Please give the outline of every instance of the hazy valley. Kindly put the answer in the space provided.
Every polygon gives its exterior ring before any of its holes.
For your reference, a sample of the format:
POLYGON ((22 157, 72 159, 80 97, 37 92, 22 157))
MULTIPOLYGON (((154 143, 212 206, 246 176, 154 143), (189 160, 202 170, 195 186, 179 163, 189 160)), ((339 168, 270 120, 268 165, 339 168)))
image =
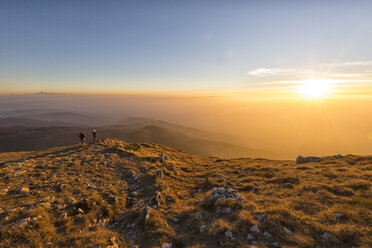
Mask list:
POLYGON ((78 135, 82 129, 86 132, 88 142, 92 141, 91 132, 96 129, 100 139, 111 137, 122 139, 131 142, 136 143, 151 142, 165 145, 197 155, 227 157, 272 157, 274 154, 270 152, 229 143, 235 139, 229 135, 210 132, 198 129, 173 124, 163 121, 146 118, 129 118, 113 121, 111 125, 99 126, 100 120, 111 121, 107 118, 99 115, 92 115, 69 112, 56 112, 53 110, 29 110, 27 111, 18 111, 7 113, 10 117, 0 118, 0 152, 28 151, 35 150, 46 149, 50 147, 72 145, 79 142, 78 135), (45 112, 40 114, 34 112, 45 112))

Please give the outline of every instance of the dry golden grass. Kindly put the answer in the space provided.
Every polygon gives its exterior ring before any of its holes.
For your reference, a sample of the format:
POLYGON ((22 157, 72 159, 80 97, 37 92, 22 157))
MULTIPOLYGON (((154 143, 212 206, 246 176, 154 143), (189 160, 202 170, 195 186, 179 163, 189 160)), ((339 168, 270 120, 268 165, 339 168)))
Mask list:
POLYGON ((172 243, 173 247, 199 248, 204 247, 248 247, 253 243, 260 247, 273 247, 274 242, 281 247, 372 247, 372 157, 365 157, 349 155, 342 158, 325 157, 322 162, 302 164, 297 164, 293 161, 242 158, 238 159, 224 159, 199 157, 156 144, 130 144, 114 139, 108 139, 95 144, 79 145, 34 152, 0 154, 0 247, 105 247, 113 245, 112 236, 119 247, 160 247, 165 243, 172 243), (238 190, 244 200, 218 200, 209 198, 212 187, 226 186, 238 190), (158 158, 162 152, 168 157, 167 164, 162 164, 158 158), (150 206, 148 223, 145 225, 146 205, 150 206), (253 233, 250 228, 255 225, 260 229, 260 233, 253 233), (162 178, 153 176, 160 168, 163 174, 162 178), (231 232, 235 239, 226 236, 226 231, 231 232), (252 235, 253 239, 247 240, 248 233, 252 235), (231 213, 225 213, 224 209, 231 209, 231 213), (293 232, 288 234, 284 228, 293 232), (205 230, 199 230, 205 224, 205 230))

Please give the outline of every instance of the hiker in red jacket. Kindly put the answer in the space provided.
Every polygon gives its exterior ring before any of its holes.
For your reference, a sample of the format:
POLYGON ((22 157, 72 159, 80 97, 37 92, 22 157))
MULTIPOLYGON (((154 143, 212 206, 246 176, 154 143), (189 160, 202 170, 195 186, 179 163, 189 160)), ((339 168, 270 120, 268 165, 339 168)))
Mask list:
POLYGON ((80 140, 81 138, 81 143, 82 145, 85 141, 85 136, 84 131, 81 131, 80 135, 79 136, 80 140))

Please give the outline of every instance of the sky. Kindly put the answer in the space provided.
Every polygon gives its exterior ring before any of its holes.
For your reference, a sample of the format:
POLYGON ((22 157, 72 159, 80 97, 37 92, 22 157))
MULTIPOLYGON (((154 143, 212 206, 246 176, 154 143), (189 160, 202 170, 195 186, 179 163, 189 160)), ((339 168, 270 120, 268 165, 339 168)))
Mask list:
POLYGON ((42 1, 0 0, 0 94, 15 94, 40 92, 89 93, 114 93, 205 92, 252 92, 258 89, 262 92, 290 88, 300 82, 313 78, 325 78, 358 95, 371 96, 372 83, 372 1, 324 1, 279 1, 207 1, 113 1, 80 0, 72 1, 42 1))
POLYGON ((161 0, 157 1, 37 0, 32 1, 12 0, 0 0, 0 112, 24 109, 51 108, 66 111, 77 111, 106 114, 112 117, 147 117, 237 136, 237 144, 270 151, 293 158, 296 154, 323 155, 338 153, 371 154, 372 144, 372 1, 347 0, 273 0, 195 1, 161 0), (63 94, 33 94, 38 92, 63 94))

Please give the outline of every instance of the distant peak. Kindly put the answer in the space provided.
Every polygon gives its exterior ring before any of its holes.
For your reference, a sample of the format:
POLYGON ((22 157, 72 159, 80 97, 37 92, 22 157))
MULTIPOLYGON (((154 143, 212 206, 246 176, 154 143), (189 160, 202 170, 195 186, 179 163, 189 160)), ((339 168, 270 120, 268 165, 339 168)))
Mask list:
POLYGON ((67 93, 52 92, 39 92, 35 93, 35 95, 64 95, 67 93))

